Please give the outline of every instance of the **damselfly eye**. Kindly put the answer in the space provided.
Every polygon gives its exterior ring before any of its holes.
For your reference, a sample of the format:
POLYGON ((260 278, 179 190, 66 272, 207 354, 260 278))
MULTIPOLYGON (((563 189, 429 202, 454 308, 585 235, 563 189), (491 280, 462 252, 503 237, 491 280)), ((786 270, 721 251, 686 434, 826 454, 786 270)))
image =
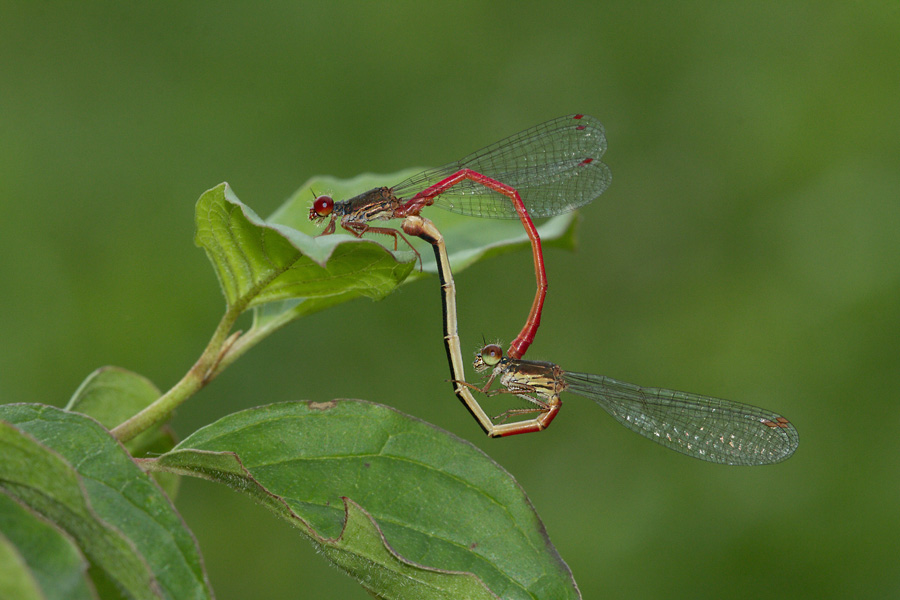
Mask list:
POLYGON ((310 219, 313 219, 317 217, 326 217, 332 214, 334 206, 334 200, 329 196, 324 195, 316 197, 310 210, 310 219))
POLYGON ((479 353, 483 362, 489 366, 494 366, 498 364, 503 357, 503 349, 498 345, 494 344, 490 344, 483 347, 479 353))

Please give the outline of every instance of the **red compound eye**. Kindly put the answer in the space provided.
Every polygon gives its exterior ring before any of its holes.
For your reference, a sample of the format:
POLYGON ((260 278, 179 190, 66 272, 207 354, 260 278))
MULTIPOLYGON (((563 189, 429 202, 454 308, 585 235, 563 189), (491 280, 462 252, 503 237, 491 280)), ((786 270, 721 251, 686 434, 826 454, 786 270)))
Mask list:
POLYGON ((332 214, 334 206, 334 200, 329 196, 324 195, 316 197, 310 210, 310 218, 321 217, 326 217, 332 214))

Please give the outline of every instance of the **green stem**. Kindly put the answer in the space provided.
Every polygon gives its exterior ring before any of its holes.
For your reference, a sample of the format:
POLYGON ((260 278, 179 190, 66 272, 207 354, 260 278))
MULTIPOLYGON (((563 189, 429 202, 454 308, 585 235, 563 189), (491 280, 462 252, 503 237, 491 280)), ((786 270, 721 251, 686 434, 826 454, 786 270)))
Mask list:
POLYGON ((243 310, 232 305, 222 317, 209 343, 197 361, 182 379, 150 405, 113 429, 112 433, 120 442, 126 442, 151 427, 166 420, 176 408, 211 381, 221 370, 219 366, 222 356, 223 347, 229 339, 228 333, 243 310))
POLYGON ((268 319, 261 325, 255 318, 252 327, 222 351, 220 358, 210 375, 210 379, 214 378, 245 353, 271 334, 301 317, 320 311, 341 303, 350 298, 358 297, 359 293, 351 291, 324 298, 306 299, 294 308, 285 311, 275 318, 268 319))
POLYGON ((244 354, 275 331, 297 318, 289 312, 277 319, 262 328, 255 325, 225 348, 223 350, 218 361, 213 367, 209 378, 213 379, 244 354))

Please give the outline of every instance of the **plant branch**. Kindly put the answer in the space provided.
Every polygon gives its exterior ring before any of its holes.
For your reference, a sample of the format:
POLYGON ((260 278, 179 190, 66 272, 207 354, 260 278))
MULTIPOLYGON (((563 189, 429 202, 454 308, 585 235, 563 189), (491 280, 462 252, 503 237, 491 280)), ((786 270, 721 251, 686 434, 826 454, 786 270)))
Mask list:
POLYGON ((210 382, 224 367, 220 364, 224 354, 235 345, 236 334, 229 336, 230 331, 243 308, 232 305, 224 314, 207 346, 196 362, 180 381, 150 405, 113 429, 112 433, 120 442, 125 442, 153 426, 166 420, 176 408, 210 382))

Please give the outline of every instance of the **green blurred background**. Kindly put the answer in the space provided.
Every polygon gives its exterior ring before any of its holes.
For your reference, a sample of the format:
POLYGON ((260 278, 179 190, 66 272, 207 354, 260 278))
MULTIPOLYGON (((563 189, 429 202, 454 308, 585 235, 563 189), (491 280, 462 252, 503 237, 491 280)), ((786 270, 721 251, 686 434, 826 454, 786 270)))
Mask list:
MULTIPOLYGON (((313 174, 342 176, 440 164, 544 120, 575 111, 598 116, 607 127, 613 186, 582 213, 578 251, 548 250, 549 294, 541 331, 528 357, 647 385, 689 390, 767 406, 789 416, 801 433, 801 447, 789 462, 766 468, 722 468, 668 452, 617 425, 596 406, 571 395, 551 430, 538 435, 488 441, 448 389, 435 278, 414 282, 381 302, 355 301, 295 323, 254 350, 179 411, 173 425, 181 437, 227 412, 274 401, 355 397, 385 403, 457 433, 486 450, 523 484, 586 598, 879 598, 900 596, 900 397, 900 201, 900 10, 896 3, 636 3, 414 2, 336 2, 2 3, 0 12, 0 400, 62 405, 90 370, 111 363, 145 374, 165 390, 180 378, 203 349, 223 309, 221 293, 203 252, 193 245, 193 204, 203 191, 226 179, 241 199, 266 216, 313 174)), ((177 505, 199 540, 218 598, 368 598, 359 586, 326 564, 298 535, 245 498, 209 483, 185 480, 177 505)), ((534 286, 528 252, 488 260, 458 275, 462 344, 473 352, 485 337, 510 341, 530 304, 534 286)))

